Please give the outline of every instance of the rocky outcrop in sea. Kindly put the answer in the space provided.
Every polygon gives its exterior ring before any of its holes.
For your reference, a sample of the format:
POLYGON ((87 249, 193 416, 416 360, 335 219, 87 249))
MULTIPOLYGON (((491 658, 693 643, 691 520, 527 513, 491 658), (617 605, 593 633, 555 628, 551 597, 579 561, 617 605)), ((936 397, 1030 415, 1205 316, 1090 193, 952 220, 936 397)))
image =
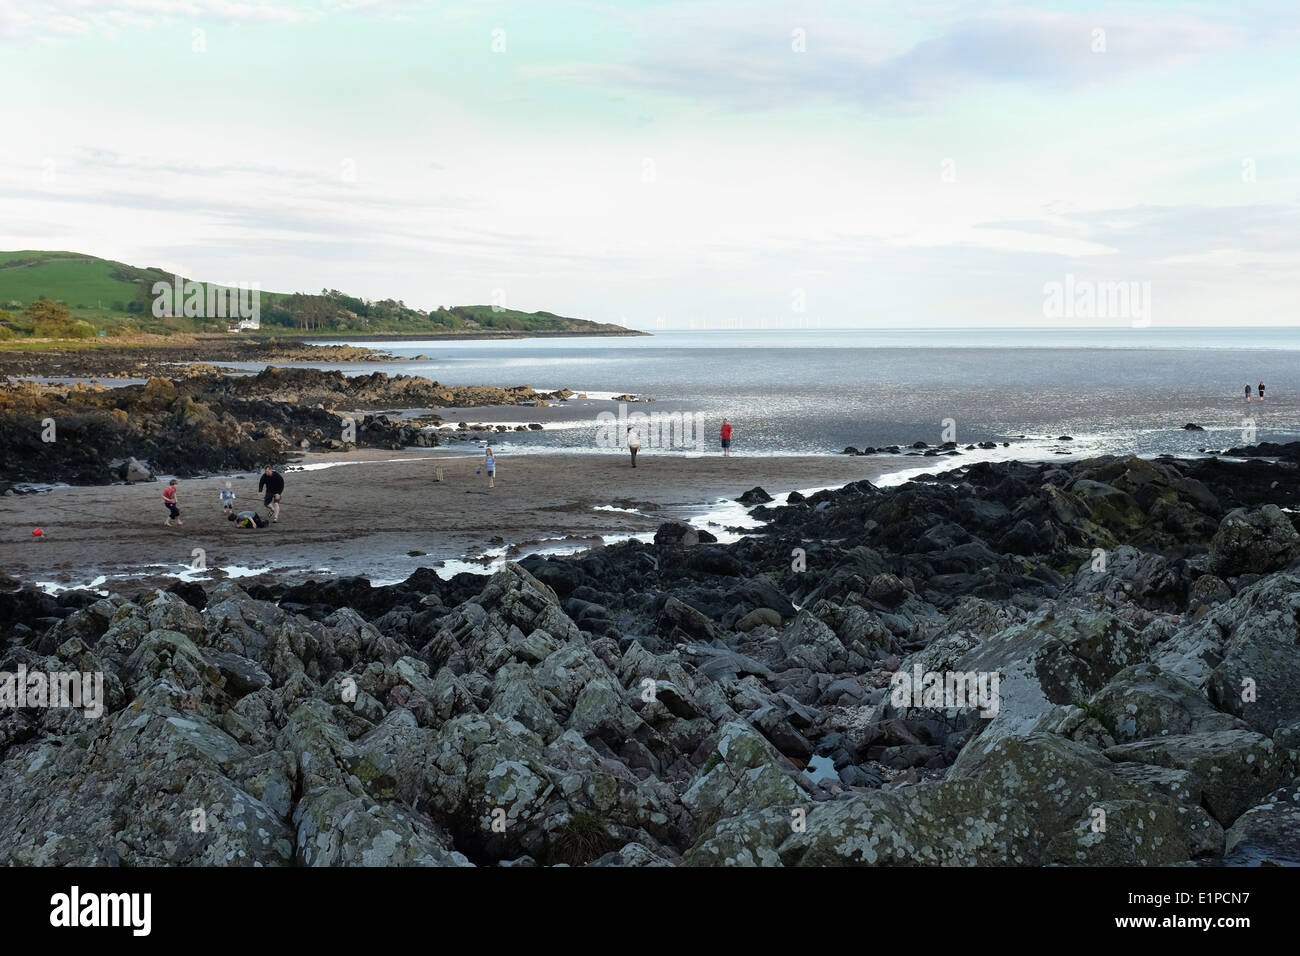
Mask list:
POLYGON ((1 671, 103 673, 103 713, 11 706, 0 711, 0 862, 21 865, 516 865, 683 866, 1300 864, 1300 536, 1295 521, 1300 475, 1293 460, 1217 461, 1109 457, 1064 464, 981 463, 886 490, 861 482, 753 513, 768 520, 763 530, 729 546, 669 523, 650 544, 630 543, 565 558, 531 556, 492 575, 442 579, 426 569, 389 588, 356 577, 288 585, 190 584, 112 597, 12 589, 0 595, 1 671), (928 676, 961 675, 973 695, 954 705, 928 676))
POLYGON ((571 390, 540 393, 529 387, 445 386, 418 376, 375 374, 356 376, 310 368, 268 368, 255 375, 227 376, 212 367, 192 366, 179 376, 113 388, 81 382, 61 385, 17 381, 0 384, 0 490, 15 482, 107 483, 119 479, 132 458, 149 466, 144 470, 189 476, 259 468, 268 463, 281 463, 306 451, 340 451, 358 447, 434 447, 449 439, 470 437, 469 428, 439 433, 442 417, 429 412, 416 421, 380 414, 378 410, 519 405, 568 399, 571 390))

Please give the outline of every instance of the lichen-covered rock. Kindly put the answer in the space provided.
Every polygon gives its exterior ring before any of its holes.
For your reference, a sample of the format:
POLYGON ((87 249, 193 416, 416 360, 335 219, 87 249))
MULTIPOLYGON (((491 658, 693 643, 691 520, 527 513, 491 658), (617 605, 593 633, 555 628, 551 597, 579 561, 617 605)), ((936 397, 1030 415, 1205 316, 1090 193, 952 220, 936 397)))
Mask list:
POLYGON ((1295 653, 1300 634, 1300 575, 1278 572, 1244 588, 1232 600, 1220 605, 1192 625, 1177 630, 1154 654, 1154 664, 1204 690, 1216 708, 1238 717, 1260 733, 1271 734, 1275 728, 1300 719, 1300 654, 1295 653))
POLYGON ((1141 551, 1129 545, 1121 545, 1107 552, 1104 568, 1094 568, 1094 562, 1090 560, 1081 564, 1071 585, 1072 592, 1081 595, 1103 595, 1115 604, 1131 601, 1143 607, 1182 607, 1187 591, 1186 582, 1166 558, 1160 555, 1141 551))
POLYGON ((1224 836, 1222 827, 1200 807, 1179 806, 1145 800, 1104 799, 1098 801, 1067 831, 1056 834, 1048 843, 1047 852, 1052 861, 1079 865, 1126 866, 1153 866, 1182 862, 1190 859, 1216 855, 1222 851, 1224 836))
POLYGON ((496 859, 508 859, 524 853, 537 856, 545 850, 547 821, 567 813, 567 805, 557 792, 553 769, 546 762, 544 741, 517 721, 500 719, 493 715, 468 714, 454 718, 438 729, 425 770, 423 791, 439 817, 449 819, 454 834, 478 851, 496 859))
POLYGON ((789 667, 807 667, 816 671, 832 671, 844 668, 847 663, 847 651, 836 635, 834 631, 807 610, 801 611, 779 639, 781 647, 786 653, 785 665, 789 667))
POLYGON ((822 866, 1022 865, 1038 861, 1032 842, 1037 835, 1023 807, 1011 801, 998 801, 982 782, 955 781, 859 795, 852 799, 817 804, 811 809, 802 829, 790 832, 776 850, 785 865, 822 866))
POLYGON ((613 681, 600 678, 591 681, 584 687, 574 703, 569 725, 585 736, 602 735, 613 741, 624 739, 633 733, 641 724, 641 720, 631 709, 625 699, 625 692, 613 681))
POLYGON ((1195 580, 1189 592, 1188 599, 1188 608, 1194 611, 1203 606, 1212 606, 1232 599, 1232 590, 1221 578, 1212 574, 1203 574, 1195 580))
POLYGON ((607 854, 592 862, 590 866, 606 867, 610 866, 621 867, 671 867, 673 863, 656 854, 649 848, 639 843, 628 843, 621 849, 607 854))
POLYGON ((0 788, 5 824, 0 830, 0 860, 21 865, 285 865, 293 860, 293 838, 282 812, 286 809, 281 786, 267 784, 267 775, 250 764, 259 759, 201 715, 177 710, 171 703, 184 695, 179 687, 161 680, 148 687, 136 703, 93 723, 62 747, 52 743, 28 744, 22 753, 7 752, 0 788), (265 800, 240 787, 233 778, 243 777, 265 800))
POLYGON ((421 651, 421 657, 436 668, 447 666, 456 674, 492 672, 512 659, 526 660, 535 656, 538 643, 558 645, 581 639, 579 628, 564 612, 555 591, 512 562, 492 576, 476 599, 460 606, 443 620, 437 632, 421 651))
POLYGON ((964 673, 999 674, 997 709, 980 736, 986 742, 1006 736, 1027 734, 1054 705, 1084 702, 1124 667, 1144 661, 1148 649, 1145 639, 1134 628, 1107 611, 1065 612, 1049 607, 1025 623, 1018 624, 990 636, 955 661, 950 669, 964 673))
POLYGON ((1117 745, 1106 752, 1111 759, 1118 761, 1134 761, 1188 771, 1194 779, 1204 805, 1221 824, 1228 826, 1261 798, 1283 784, 1296 769, 1278 751, 1271 739, 1247 730, 1225 730, 1171 736, 1117 745))
POLYGON ((538 684, 532 668, 519 662, 513 662, 504 666, 497 672, 493 685, 492 698, 488 706, 489 712, 506 719, 514 719, 536 733, 545 741, 554 740, 562 734, 564 729, 554 715, 554 711, 563 708, 553 695, 538 684))
POLYGON ((294 763, 296 775, 302 790, 324 787, 339 787, 352 790, 359 795, 363 790, 359 779, 355 778, 351 769, 356 760, 356 748, 343 730, 336 724, 334 711, 325 701, 313 699, 300 703, 290 714, 275 743, 277 749, 289 754, 294 763))
POLYGON ((806 825, 806 811, 804 807, 772 807, 764 809, 747 811, 737 815, 722 817, 682 858, 682 866, 778 867, 784 865, 778 848, 791 833, 794 825, 806 825), (805 811, 801 818, 799 811, 805 811))
POLYGON ((355 741, 348 762, 349 768, 372 798, 386 802, 396 800, 408 806, 415 805, 422 795, 423 771, 435 738, 434 732, 420 727, 411 711, 398 707, 389 712, 380 723, 355 741))
POLYGON ((696 817, 701 827, 711 826, 719 817, 749 809, 759 809, 779 805, 793 805, 808 801, 808 795, 796 782, 792 773, 782 766, 783 759, 767 740, 747 724, 737 721, 722 726, 713 750, 694 781, 682 796, 682 802, 696 817))
POLYGON ((1047 734, 1036 733, 1024 738, 1004 738, 986 746, 978 739, 965 749, 949 773, 949 780, 976 779, 1000 795, 1000 801, 1021 805, 1040 840, 1035 842, 1035 858, 1040 862, 1095 862, 1164 863, 1215 853, 1222 843, 1222 827, 1196 806, 1183 805, 1169 788, 1146 788, 1139 778, 1118 775, 1107 756, 1126 760, 1113 749, 1104 755, 1096 749, 1047 734), (1128 842, 1125 847, 1103 846, 1083 831, 1085 820, 1089 834, 1098 818, 1096 810, 1108 803, 1125 808, 1119 838, 1128 842), (1162 833, 1159 843, 1134 844, 1140 816, 1151 822, 1140 824, 1143 831, 1153 826, 1162 833), (1145 804, 1157 804, 1154 818, 1145 804))
POLYGON ((1100 713, 1115 737, 1115 742, 1125 742, 1163 736, 1250 728, 1243 720, 1215 709, 1201 690, 1174 675, 1163 673, 1155 665, 1143 664, 1124 669, 1109 683, 1090 698, 1087 705, 1095 713, 1100 713))
POLYGON ((1232 865, 1253 866, 1266 864, 1277 865, 1300 866, 1300 786, 1290 785, 1272 792, 1264 801, 1242 813, 1227 832, 1225 863, 1232 865))
POLYGON ((1277 505, 1267 504, 1255 510, 1237 509, 1230 512, 1223 518, 1210 544, 1209 567, 1211 572, 1223 578, 1249 573, 1264 574, 1283 568, 1300 555, 1300 536, 1286 514, 1277 505))
POLYGON ((294 814, 296 833, 296 859, 299 864, 310 866, 471 866, 465 856, 450 848, 450 841, 433 822, 409 810, 371 804, 348 791, 336 788, 321 788, 305 794, 294 814))

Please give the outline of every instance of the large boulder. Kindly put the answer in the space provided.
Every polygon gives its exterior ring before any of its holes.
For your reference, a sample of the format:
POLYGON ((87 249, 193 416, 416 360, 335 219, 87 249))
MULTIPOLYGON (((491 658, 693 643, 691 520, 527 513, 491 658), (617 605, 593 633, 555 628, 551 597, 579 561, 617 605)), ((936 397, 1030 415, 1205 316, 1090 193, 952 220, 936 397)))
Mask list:
POLYGON ((1300 786, 1290 785, 1273 792, 1264 801, 1243 813, 1226 833, 1225 863, 1242 866, 1275 865, 1300 866, 1300 786))
POLYGON ((1215 709, 1202 690, 1174 675, 1163 673, 1156 665, 1142 664, 1125 669, 1088 700, 1086 708, 1099 716, 1118 742, 1128 742, 1177 734, 1191 734, 1225 730, 1249 730, 1248 725, 1239 718, 1215 709))
POLYGON ((1192 624, 1178 628, 1158 648, 1152 660, 1161 669, 1203 689, 1215 707, 1240 718, 1260 733, 1271 734, 1276 728, 1300 719, 1300 654, 1295 653, 1300 636, 1300 574, 1274 573, 1242 589, 1234 598, 1215 607, 1192 624))
POLYGON ((1116 766, 1094 748, 1047 734, 1035 733, 1023 738, 1005 738, 989 746, 978 738, 965 749, 950 772, 949 780, 977 779, 988 786, 1000 804, 1024 806, 1040 840, 1032 854, 1038 861, 1100 865, 1154 865, 1219 854, 1223 841, 1223 827, 1197 805, 1179 802, 1174 794, 1151 788, 1116 773, 1116 766))
POLYGON ((796 782, 789 765, 764 737, 747 724, 736 720, 721 727, 713 750, 693 782, 682 796, 682 801, 703 827, 711 827, 719 818, 742 812, 774 806, 797 806, 809 801, 808 793, 796 782))
POLYGON ((1008 735, 1023 735, 1032 731, 1039 720, 1055 706, 1086 701, 1125 667, 1146 660, 1149 643, 1141 633, 1108 611, 1069 611, 1048 605, 1028 621, 1007 628, 978 641, 954 641, 946 654, 923 651, 904 661, 901 670, 913 670, 919 662, 923 671, 985 674, 998 677, 993 713, 979 739, 989 742, 1008 735))
POLYGON ((163 677, 142 688, 133 705, 83 724, 79 745, 54 738, 8 750, 0 786, 0 860, 11 865, 51 866, 130 865, 195 865, 220 866, 286 865, 293 861, 295 841, 284 815, 291 786, 285 766, 266 763, 205 717, 177 705, 189 706, 193 697, 163 677))
POLYGON ((809 611, 805 610, 800 612, 779 639, 780 646, 786 655, 785 662, 786 667, 803 666, 819 673, 841 669, 846 665, 848 653, 834 631, 809 611))
POLYGON ((340 788, 324 788, 306 794, 295 811, 294 820, 297 832, 296 863, 308 866, 472 866, 464 855, 452 849, 450 839, 434 822, 413 811, 373 803, 340 788))
POLYGON ((1252 511, 1237 509, 1228 513, 1222 520, 1210 544, 1209 568, 1212 573, 1225 578, 1247 573, 1266 574, 1284 567, 1300 556, 1300 536, 1288 516, 1276 505, 1269 504, 1252 511))
POLYGON ((117 460, 110 462, 108 469, 113 480, 125 482, 129 484, 139 482, 156 481, 156 476, 147 464, 133 457, 122 460, 117 460))
POLYGON ((1104 567, 1100 561, 1086 560, 1080 564, 1071 587, 1073 593, 1081 595, 1103 595, 1116 605, 1130 601, 1147 608, 1182 607, 1186 600, 1187 584, 1179 570, 1161 555, 1141 551, 1128 545, 1122 545, 1106 553, 1104 567))
POLYGON ((1223 826, 1229 826, 1243 813, 1266 795, 1294 778, 1295 768, 1288 755, 1281 752, 1270 738, 1247 730, 1225 730, 1190 734, 1181 734, 1117 745, 1108 749, 1106 755, 1116 761, 1130 761, 1189 771, 1201 793, 1203 805, 1223 826))

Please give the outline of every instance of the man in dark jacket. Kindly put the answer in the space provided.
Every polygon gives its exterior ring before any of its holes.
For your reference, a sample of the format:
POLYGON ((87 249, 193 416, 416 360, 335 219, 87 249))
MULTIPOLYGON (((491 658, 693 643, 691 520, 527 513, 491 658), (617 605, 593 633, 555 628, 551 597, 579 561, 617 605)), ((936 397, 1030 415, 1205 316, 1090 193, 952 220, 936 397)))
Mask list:
POLYGON ((264 504, 270 510, 272 523, 278 521, 281 497, 284 487, 284 476, 268 465, 260 479, 258 489, 265 492, 264 504))

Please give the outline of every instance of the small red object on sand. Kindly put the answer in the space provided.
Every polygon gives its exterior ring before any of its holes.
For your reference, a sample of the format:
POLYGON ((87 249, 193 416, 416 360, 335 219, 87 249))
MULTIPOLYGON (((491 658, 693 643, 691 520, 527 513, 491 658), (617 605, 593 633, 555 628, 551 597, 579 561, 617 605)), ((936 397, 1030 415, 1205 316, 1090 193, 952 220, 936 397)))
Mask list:
POLYGON ((43 536, 43 529, 39 528, 34 529, 32 533, 33 537, 39 537, 43 536))

